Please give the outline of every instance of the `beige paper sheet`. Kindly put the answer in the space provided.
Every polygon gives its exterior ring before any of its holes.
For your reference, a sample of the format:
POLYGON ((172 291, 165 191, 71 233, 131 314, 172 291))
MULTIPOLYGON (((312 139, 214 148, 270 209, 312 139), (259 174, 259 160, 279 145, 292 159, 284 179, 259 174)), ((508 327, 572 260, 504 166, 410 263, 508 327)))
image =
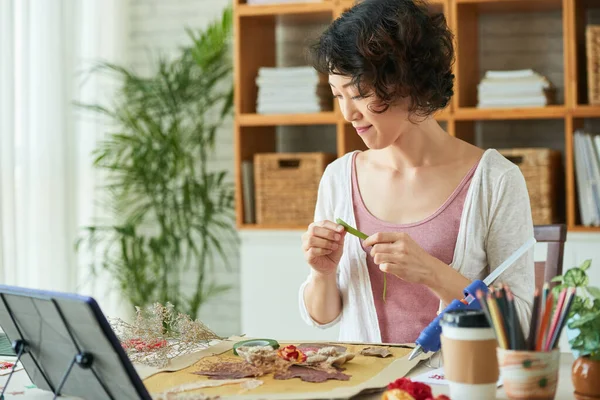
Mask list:
MULTIPOLYGON (((334 399, 346 399, 365 391, 383 388, 390 382, 406 375, 422 360, 429 356, 423 355, 409 362, 407 356, 412 349, 401 347, 389 347, 394 357, 383 358, 360 356, 360 351, 369 344, 355 344, 341 343, 348 347, 348 350, 357 354, 355 358, 345 365, 345 373, 351 375, 350 381, 337 381, 333 380, 320 383, 314 383, 304 382, 299 379, 283 380, 274 380, 271 375, 257 378, 264 381, 263 386, 244 392, 239 385, 232 385, 210 388, 194 391, 189 393, 203 393, 207 395, 217 395, 224 399, 248 400, 261 399, 280 399, 284 400, 329 398, 334 399)), ((182 384, 209 379, 192 373, 199 369, 194 364, 203 359, 224 359, 231 358, 239 360, 232 352, 233 343, 248 338, 231 338, 182 360, 176 360, 175 365, 188 365, 188 367, 173 373, 160 372, 149 375, 144 379, 145 385, 150 393, 154 395, 165 392, 172 388, 182 384)), ((307 341, 299 341, 291 344, 307 343, 307 341)), ((280 343, 284 345, 289 343, 280 343)))

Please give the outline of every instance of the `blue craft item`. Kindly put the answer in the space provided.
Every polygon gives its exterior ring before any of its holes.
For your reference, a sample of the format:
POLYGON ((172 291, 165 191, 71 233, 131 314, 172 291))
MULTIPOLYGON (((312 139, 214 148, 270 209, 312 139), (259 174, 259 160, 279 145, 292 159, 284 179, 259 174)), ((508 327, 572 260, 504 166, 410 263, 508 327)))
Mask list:
POLYGON ((421 333, 416 341, 416 346, 407 359, 411 360, 424 352, 435 352, 439 350, 441 346, 440 338, 441 332, 441 328, 439 322, 446 311, 460 309, 482 309, 475 295, 477 290, 481 289, 484 293, 488 293, 488 286, 492 283, 507 269, 511 266, 535 244, 536 240, 532 237, 519 248, 482 281, 478 280, 473 281, 464 291, 465 298, 461 300, 454 300, 424 329, 421 333))

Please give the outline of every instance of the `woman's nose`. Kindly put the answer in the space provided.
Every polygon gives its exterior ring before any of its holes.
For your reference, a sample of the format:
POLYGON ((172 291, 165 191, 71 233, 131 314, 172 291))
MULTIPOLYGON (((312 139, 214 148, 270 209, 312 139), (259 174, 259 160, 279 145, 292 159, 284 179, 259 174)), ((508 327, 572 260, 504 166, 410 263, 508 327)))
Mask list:
POLYGON ((346 121, 350 122, 358 120, 362 118, 362 115, 359 110, 355 106, 353 101, 349 99, 347 100, 345 99, 340 102, 340 108, 343 115, 346 121))

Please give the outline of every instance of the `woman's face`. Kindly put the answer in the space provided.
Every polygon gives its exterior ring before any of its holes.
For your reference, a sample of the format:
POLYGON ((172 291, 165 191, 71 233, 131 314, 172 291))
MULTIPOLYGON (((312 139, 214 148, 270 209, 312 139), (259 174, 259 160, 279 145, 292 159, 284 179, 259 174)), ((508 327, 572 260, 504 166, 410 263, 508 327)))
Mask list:
POLYGON ((345 119, 351 123, 368 148, 373 149, 380 149, 385 148, 396 142, 407 124, 411 124, 408 120, 408 99, 404 99, 388 108, 384 113, 373 112, 378 108, 376 97, 360 97, 359 91, 351 82, 351 77, 333 74, 328 76, 333 94, 338 100, 341 111, 345 119))

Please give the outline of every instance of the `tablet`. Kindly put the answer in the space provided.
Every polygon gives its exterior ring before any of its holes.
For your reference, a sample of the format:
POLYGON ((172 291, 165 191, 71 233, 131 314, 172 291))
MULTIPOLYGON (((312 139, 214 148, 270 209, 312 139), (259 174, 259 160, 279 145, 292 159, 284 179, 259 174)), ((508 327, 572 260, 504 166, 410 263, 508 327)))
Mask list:
POLYGON ((94 298, 72 294, 46 291, 0 285, 0 325, 11 342, 21 339, 27 343, 28 351, 21 358, 22 365, 32 381, 38 388, 56 393, 65 374, 76 355, 84 353, 91 354, 93 359, 89 368, 83 368, 78 364, 74 364, 60 391, 61 395, 74 396, 92 400, 124 400, 133 399, 151 400, 150 396, 115 334, 94 298))

